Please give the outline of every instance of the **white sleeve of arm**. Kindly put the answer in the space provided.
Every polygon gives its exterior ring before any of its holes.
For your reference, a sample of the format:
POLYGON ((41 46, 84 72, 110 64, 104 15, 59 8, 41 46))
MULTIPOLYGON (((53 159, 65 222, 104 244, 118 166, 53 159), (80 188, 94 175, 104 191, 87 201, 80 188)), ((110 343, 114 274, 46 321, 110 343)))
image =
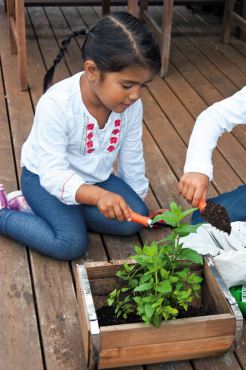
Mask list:
POLYGON ((135 192, 143 199, 146 197, 148 190, 149 182, 145 175, 145 164, 143 155, 142 132, 142 126, 143 112, 142 103, 140 99, 134 104, 133 113, 129 115, 130 122, 128 123, 128 127, 127 132, 121 147, 119 157, 119 177, 132 187, 135 192))
POLYGON ((36 135, 37 156, 40 181, 41 185, 50 193, 59 199, 63 203, 71 205, 78 204, 75 199, 76 192, 80 186, 85 182, 82 177, 73 171, 67 158, 68 134, 68 124, 65 116, 61 109, 50 98, 47 103, 47 99, 41 99, 37 107, 34 122, 36 126, 36 135))
POLYGON ((246 86, 244 88, 230 97, 212 105, 199 115, 197 119, 190 138, 186 159, 184 170, 185 173, 190 172, 197 172, 205 174, 209 177, 210 181, 212 180, 213 176, 212 153, 217 144, 219 137, 226 131, 230 132, 238 123, 246 123, 246 86))

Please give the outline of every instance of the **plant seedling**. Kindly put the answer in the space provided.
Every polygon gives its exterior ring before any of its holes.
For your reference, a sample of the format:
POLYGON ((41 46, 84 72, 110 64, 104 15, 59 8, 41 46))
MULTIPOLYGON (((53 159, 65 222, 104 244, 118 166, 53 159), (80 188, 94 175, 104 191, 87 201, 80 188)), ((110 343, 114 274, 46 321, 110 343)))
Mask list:
POLYGON ((192 264, 203 264, 202 256, 195 251, 189 248, 183 248, 180 238, 195 232, 199 225, 190 225, 183 222, 184 218, 191 214, 195 210, 194 208, 184 211, 174 203, 170 203, 170 210, 158 215, 153 219, 153 223, 163 221, 172 227, 170 234, 159 242, 155 241, 150 244, 146 243, 143 247, 135 246, 135 255, 128 257, 136 262, 132 264, 125 263, 122 269, 115 274, 123 281, 123 287, 113 290, 110 294, 107 301, 109 305, 114 305, 115 309, 115 313, 118 317, 122 316, 126 319, 132 312, 140 317, 145 323, 150 323, 159 328, 162 321, 176 318, 180 310, 187 310, 193 299, 200 295, 202 278, 190 269, 192 264))

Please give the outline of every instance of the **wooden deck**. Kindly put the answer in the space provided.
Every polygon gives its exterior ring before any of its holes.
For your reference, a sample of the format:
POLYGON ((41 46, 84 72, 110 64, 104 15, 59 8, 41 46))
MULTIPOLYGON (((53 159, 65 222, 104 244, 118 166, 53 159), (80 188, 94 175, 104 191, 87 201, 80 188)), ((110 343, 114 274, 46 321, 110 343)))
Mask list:
MULTIPOLYGON (((177 186, 182 170, 188 141, 196 116, 209 105, 231 95, 246 84, 246 44, 234 37, 228 46, 219 43, 220 19, 212 15, 195 15, 184 7, 178 7, 175 11, 172 44, 170 74, 166 79, 156 77, 144 94, 144 140, 147 174, 151 183, 151 190, 148 199, 148 205, 152 208, 159 206, 166 207, 171 199, 188 206, 178 195, 177 186)), ((2 236, 0 240, 0 370, 86 370, 77 313, 73 274, 76 262, 71 264, 54 261, 37 254, 2 236)), ((100 9, 88 7, 40 8, 29 8, 26 14, 27 34, 28 70, 30 89, 26 92, 19 92, 17 73, 17 58, 9 53, 7 22, 2 0, 0 0, 0 63, 1 67, 0 82, 0 151, 1 157, 0 182, 4 183, 8 192, 15 190, 19 185, 20 168, 19 164, 21 147, 31 128, 35 106, 41 94, 43 77, 46 69, 51 63, 58 50, 58 43, 71 28, 75 29, 83 24, 90 25, 94 23, 100 14, 100 9)), ((246 138, 245 127, 239 126, 231 133, 223 136, 214 155, 215 175, 213 183, 210 188, 210 195, 229 190, 245 182, 246 176, 245 156, 246 138)), ((244 336, 241 347, 220 357, 154 365, 128 367, 127 370, 233 370, 246 369, 246 325, 244 325, 244 336)), ((88 252, 85 258, 89 260, 98 260, 117 259, 128 256, 133 250, 134 245, 146 239, 160 239, 160 231, 149 232, 145 230, 138 237, 124 238, 91 234, 88 252)), ((61 64, 56 75, 57 81, 81 69, 80 53, 77 41, 72 41, 70 50, 65 62, 61 64)), ((158 20, 161 8, 152 7, 158 20)))

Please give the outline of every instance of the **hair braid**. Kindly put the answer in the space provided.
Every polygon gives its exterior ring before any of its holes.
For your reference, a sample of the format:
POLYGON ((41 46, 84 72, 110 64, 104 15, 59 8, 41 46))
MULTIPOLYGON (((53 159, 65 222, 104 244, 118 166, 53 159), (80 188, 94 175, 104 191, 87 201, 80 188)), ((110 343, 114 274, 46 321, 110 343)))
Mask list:
POLYGON ((75 31, 74 31, 70 34, 62 41, 61 45, 60 50, 53 62, 53 64, 50 68, 45 75, 43 82, 43 92, 46 92, 48 88, 52 85, 53 78, 56 66, 60 63, 61 60, 64 56, 67 51, 67 48, 70 43, 71 39, 79 35, 83 35, 87 34, 87 31, 84 27, 83 29, 75 31))

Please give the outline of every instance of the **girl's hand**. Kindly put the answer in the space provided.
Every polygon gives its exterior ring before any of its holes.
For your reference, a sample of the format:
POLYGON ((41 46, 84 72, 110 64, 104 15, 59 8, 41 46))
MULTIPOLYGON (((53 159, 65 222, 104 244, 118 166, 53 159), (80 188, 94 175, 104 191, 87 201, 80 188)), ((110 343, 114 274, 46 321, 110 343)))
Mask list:
POLYGON ((123 198, 119 195, 108 191, 104 191, 102 194, 100 193, 98 198, 96 202, 96 205, 101 213, 107 218, 117 219, 119 221, 125 221, 130 219, 131 218, 129 208, 127 204, 123 198))
POLYGON ((207 175, 200 173, 193 172, 189 172, 184 174, 181 178, 179 182, 179 191, 182 196, 190 203, 192 203, 192 206, 197 207, 198 203, 201 198, 206 199, 209 183, 209 179, 207 175))
POLYGON ((100 212, 107 218, 116 219, 120 221, 125 221, 131 219, 129 207, 125 201, 121 196, 109 191, 103 189, 95 185, 86 184, 82 184, 78 189, 75 195, 76 201, 81 204, 86 204, 93 205, 97 206, 100 212))

